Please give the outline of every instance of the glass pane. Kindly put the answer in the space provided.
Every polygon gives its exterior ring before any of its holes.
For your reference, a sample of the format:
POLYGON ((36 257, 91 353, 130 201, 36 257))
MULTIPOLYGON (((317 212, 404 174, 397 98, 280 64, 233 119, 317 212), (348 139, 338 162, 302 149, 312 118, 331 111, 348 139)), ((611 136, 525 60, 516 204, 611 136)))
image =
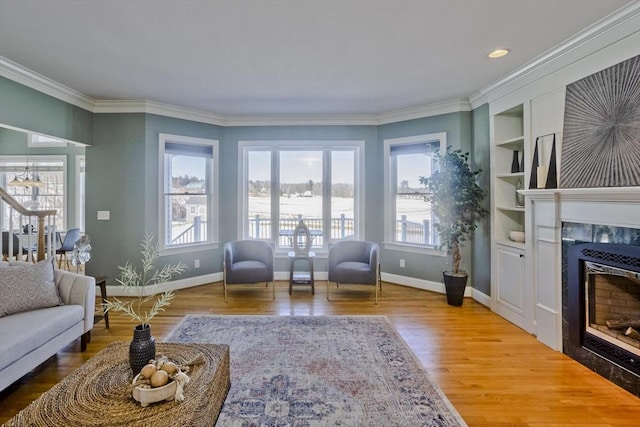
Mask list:
POLYGON ((323 242, 322 235, 322 151, 300 151, 280 151, 280 191, 279 204, 280 216, 278 229, 280 237, 279 245, 285 247, 292 247, 293 232, 299 220, 302 219, 309 229, 312 236, 314 236, 313 247, 321 246, 323 242))
POLYGON ((331 189, 331 233, 330 238, 336 240, 355 235, 355 158, 355 153, 352 151, 333 151, 331 155, 332 184, 331 189))
POLYGON ((271 151, 250 151, 248 154, 247 192, 248 198, 248 236, 251 238, 266 239, 271 239, 271 151))
POLYGON ((166 245, 178 245, 195 243, 207 241, 207 222, 208 196, 178 195, 166 195, 167 206, 171 207, 168 211, 168 222, 167 238, 166 245))
POLYGON ((435 241, 433 226, 433 217, 430 204, 424 200, 425 187, 418 182, 421 176, 430 176, 433 163, 432 154, 416 153, 414 154, 402 154, 394 156, 397 162, 396 168, 397 174, 395 204, 395 240, 399 242, 418 244, 433 245, 435 241))
POLYGON ((206 158, 183 155, 167 154, 166 157, 168 161, 168 168, 171 177, 170 186, 168 192, 174 194, 182 194, 186 193, 193 194, 207 194, 205 182, 206 172, 206 158))

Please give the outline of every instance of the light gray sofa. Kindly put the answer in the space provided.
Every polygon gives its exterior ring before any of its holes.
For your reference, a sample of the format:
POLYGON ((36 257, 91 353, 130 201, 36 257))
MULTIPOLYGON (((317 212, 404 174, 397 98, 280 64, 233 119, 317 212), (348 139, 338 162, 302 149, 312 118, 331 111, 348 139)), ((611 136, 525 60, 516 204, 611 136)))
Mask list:
MULTIPOLYGON (((81 351, 85 350, 90 338, 90 332, 93 326, 95 303, 95 278, 60 270, 54 270, 54 279, 62 305, 10 314, 0 318, 0 392, 55 354, 77 338, 81 337, 81 351)), ((0 274, 2 274, 2 268, 7 266, 7 262, 0 262, 0 274)))

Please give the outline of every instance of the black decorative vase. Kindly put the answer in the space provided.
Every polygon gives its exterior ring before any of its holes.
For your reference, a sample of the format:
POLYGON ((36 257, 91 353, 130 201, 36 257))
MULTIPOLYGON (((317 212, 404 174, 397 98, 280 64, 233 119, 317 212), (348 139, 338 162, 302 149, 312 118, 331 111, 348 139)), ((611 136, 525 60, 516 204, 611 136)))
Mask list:
POLYGON ((516 173, 520 172, 519 158, 519 154, 518 150, 514 150, 513 153, 511 169, 511 173, 516 173))
POLYGON ((155 349, 156 351, 155 339, 151 334, 151 329, 149 325, 141 325, 134 326, 133 333, 133 338, 129 347, 129 362, 134 376, 138 374, 143 367, 148 364, 151 359, 155 359, 155 349))
POLYGON ((447 298, 447 304, 454 306, 462 306, 464 295, 468 277, 467 275, 463 276, 454 276, 447 273, 449 272, 443 272, 443 276, 447 298))

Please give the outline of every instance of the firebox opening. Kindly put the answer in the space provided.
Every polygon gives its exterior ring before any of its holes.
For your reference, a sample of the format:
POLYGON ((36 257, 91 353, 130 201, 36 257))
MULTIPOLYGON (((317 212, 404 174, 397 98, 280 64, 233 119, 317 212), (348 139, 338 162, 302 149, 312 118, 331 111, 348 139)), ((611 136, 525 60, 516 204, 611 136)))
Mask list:
POLYGON ((586 277, 585 286, 585 332, 596 336, 640 357, 640 273, 589 261, 583 262, 586 277))

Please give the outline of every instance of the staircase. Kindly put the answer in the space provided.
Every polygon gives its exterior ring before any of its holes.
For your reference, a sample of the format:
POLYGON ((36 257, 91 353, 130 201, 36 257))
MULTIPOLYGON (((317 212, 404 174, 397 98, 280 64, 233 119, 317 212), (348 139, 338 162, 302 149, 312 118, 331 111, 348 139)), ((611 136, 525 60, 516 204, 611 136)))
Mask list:
MULTIPOLYGON (((27 231, 37 229, 36 241, 32 242, 32 233, 26 233, 27 242, 26 240, 27 255, 30 260, 34 259, 33 252, 35 246, 36 250, 36 255, 35 259, 39 261, 45 259, 45 257, 55 255, 54 227, 56 210, 29 210, 16 201, 4 188, 0 187, 0 195, 1 203, 0 219, 8 214, 8 228, 3 226, 3 232, 15 233, 17 229, 19 235, 22 231, 24 225, 27 231), (45 226, 48 231, 45 235, 45 226), (33 224, 35 218, 37 223, 33 224), (16 223, 16 213, 18 214, 16 223)), ((8 259, 13 259, 9 254, 14 254, 14 239, 6 238, 7 249, 2 247, 4 239, 0 239, 0 245, 1 253, 6 254, 8 259)), ((22 248, 19 247, 18 254, 21 254, 22 248)), ((21 255, 18 259, 22 259, 21 255)))

